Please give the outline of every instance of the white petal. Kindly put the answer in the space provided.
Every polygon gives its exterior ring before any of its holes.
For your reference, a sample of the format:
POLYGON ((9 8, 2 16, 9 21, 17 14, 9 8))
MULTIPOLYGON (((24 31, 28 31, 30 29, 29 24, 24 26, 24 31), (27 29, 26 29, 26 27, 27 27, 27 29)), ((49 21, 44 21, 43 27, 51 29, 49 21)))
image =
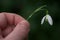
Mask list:
POLYGON ((46 16, 44 16, 41 21, 41 24, 43 24, 46 16))
POLYGON ((53 21, 51 16, 47 14, 46 17, 46 18, 51 26, 52 24, 53 26, 53 21))

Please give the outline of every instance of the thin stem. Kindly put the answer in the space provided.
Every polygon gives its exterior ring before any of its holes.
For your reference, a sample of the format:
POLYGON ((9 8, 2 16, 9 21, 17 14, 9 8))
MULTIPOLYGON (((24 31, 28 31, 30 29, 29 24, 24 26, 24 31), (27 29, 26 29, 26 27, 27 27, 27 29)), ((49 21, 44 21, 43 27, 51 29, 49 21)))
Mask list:
POLYGON ((38 8, 29 15, 27 19, 28 21, 36 12, 40 11, 43 7, 46 7, 46 5, 44 5, 38 8))
POLYGON ((48 10, 46 8, 46 16, 48 14, 48 10))

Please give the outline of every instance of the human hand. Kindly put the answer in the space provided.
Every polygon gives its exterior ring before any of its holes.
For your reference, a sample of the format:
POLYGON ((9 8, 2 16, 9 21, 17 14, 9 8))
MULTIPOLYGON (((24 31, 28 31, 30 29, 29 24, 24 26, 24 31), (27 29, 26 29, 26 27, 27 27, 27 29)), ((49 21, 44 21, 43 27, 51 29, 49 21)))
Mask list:
POLYGON ((29 31, 29 24, 25 19, 20 16, 16 14, 3 12, 1 13, 0 14, 0 40, 28 40, 25 38, 27 38, 29 31))

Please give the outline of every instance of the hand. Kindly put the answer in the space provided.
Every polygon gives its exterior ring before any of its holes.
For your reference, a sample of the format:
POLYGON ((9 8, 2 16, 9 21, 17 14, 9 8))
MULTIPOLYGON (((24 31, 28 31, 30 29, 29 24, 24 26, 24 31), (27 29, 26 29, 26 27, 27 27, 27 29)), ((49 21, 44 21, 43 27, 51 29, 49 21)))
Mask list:
POLYGON ((29 31, 29 24, 25 19, 20 16, 16 14, 3 12, 1 13, 0 14, 0 40, 27 40, 28 35, 29 31))

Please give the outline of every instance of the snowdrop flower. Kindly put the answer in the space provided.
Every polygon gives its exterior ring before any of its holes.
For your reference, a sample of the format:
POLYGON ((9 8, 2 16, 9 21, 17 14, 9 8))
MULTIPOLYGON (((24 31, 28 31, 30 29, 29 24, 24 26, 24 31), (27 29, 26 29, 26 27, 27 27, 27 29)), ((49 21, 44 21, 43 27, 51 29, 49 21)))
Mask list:
POLYGON ((44 22, 45 21, 49 21, 47 22, 51 25, 53 25, 53 21, 51 16, 48 14, 47 14, 42 18, 41 23, 42 25, 44 22))

